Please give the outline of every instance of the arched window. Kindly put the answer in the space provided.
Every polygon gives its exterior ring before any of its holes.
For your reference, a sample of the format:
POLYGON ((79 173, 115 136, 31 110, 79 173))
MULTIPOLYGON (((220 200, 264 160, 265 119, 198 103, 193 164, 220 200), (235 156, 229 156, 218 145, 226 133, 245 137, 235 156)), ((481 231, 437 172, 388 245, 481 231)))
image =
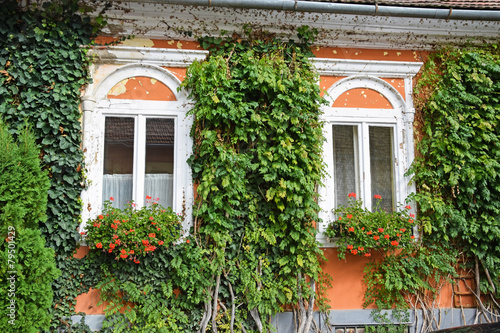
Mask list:
POLYGON ((403 204, 412 189, 409 185, 409 178, 405 176, 414 155, 412 130, 414 111, 411 100, 411 79, 417 69, 411 66, 411 71, 404 71, 409 67, 407 63, 392 63, 392 73, 385 71, 382 77, 377 76, 378 72, 370 71, 370 66, 378 62, 366 61, 367 66, 361 67, 361 73, 353 73, 349 70, 325 69, 325 62, 317 61, 321 74, 339 77, 330 88, 324 93, 329 105, 323 108, 324 132, 325 139, 324 148, 324 161, 327 167, 327 177, 324 181, 324 187, 320 189, 320 204, 322 208, 320 231, 324 230, 328 222, 334 219, 332 211, 340 205, 348 205, 348 193, 355 193, 363 202, 364 207, 371 210, 375 206, 374 195, 382 196, 381 208, 389 212, 397 209, 399 204, 403 204))
POLYGON ((128 202, 133 201, 138 206, 146 205, 149 197, 166 207, 171 207, 176 213, 186 212, 185 229, 189 226, 193 201, 193 187, 191 173, 187 161, 191 153, 192 141, 189 135, 193 119, 186 115, 191 105, 186 92, 177 89, 180 85, 180 80, 168 70, 153 64, 129 64, 115 67, 110 71, 106 64, 97 74, 105 73, 104 78, 94 86, 90 86, 82 102, 84 131, 84 141, 88 186, 82 194, 84 209, 82 216, 84 222, 100 213, 104 201, 114 197, 113 206, 122 207, 128 202))

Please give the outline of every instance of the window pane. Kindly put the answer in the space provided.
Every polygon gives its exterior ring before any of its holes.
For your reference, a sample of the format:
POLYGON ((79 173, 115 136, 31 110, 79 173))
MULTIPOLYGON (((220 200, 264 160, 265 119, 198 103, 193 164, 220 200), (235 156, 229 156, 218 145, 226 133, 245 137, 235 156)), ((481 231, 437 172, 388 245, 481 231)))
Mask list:
POLYGON ((357 126, 333 125, 332 131, 333 135, 334 174, 335 194, 335 206, 343 205, 347 205, 348 201, 348 194, 352 192, 359 194, 358 156, 357 145, 357 126))
POLYGON ((393 140, 392 136, 393 128, 389 127, 379 127, 369 126, 370 161, 372 204, 373 210, 376 206, 376 202, 380 201, 380 207, 385 211, 392 212, 394 208, 394 186, 393 182, 394 178, 393 163, 393 149, 392 144, 393 140), (374 199, 372 195, 380 195, 383 200, 374 199))
POLYGON ((122 207, 128 202, 132 200, 132 191, 133 183, 132 179, 134 150, 134 118, 114 117, 105 117, 104 163, 103 192, 103 200, 107 200, 111 197, 114 197, 114 207, 122 207))
POLYGON ((163 118, 148 118, 146 121, 146 138, 145 195, 151 196, 154 199, 159 198, 159 204, 168 207, 172 207, 173 189, 174 141, 174 120, 163 118))

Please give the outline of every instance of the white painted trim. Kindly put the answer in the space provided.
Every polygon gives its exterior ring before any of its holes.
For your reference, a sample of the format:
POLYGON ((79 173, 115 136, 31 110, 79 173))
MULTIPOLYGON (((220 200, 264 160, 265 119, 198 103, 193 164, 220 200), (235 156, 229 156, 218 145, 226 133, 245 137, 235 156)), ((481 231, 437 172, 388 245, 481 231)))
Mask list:
POLYGON ((93 62, 99 64, 103 63, 120 64, 131 64, 136 63, 147 64, 151 64, 159 66, 172 67, 187 67, 195 61, 201 61, 205 59, 209 51, 199 50, 169 49, 145 47, 123 46, 108 46, 106 47, 96 47, 89 50, 89 55, 95 57, 93 62))
POLYGON ((364 60, 338 59, 322 58, 310 58, 320 75, 343 76, 364 75, 388 78, 405 78, 415 76, 419 71, 423 63, 419 62, 384 61, 378 61, 372 60, 368 61, 364 60))

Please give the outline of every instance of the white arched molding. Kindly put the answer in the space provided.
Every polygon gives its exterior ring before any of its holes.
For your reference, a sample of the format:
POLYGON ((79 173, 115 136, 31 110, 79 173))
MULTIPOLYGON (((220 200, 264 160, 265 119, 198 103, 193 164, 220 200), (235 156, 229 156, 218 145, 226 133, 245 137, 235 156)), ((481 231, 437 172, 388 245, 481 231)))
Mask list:
MULTIPOLYGON (((190 168, 187 164, 187 159, 191 155, 192 141, 190 134, 192 119, 187 113, 192 105, 185 90, 179 90, 181 81, 167 69, 159 67, 171 65, 167 60, 169 52, 161 52, 161 58, 150 64, 152 53, 148 53, 149 58, 140 60, 141 48, 135 48, 137 56, 133 59, 128 58, 122 59, 114 58, 111 65, 108 58, 105 65, 98 63, 92 66, 92 78, 102 78, 98 83, 89 85, 82 99, 81 105, 83 113, 83 149, 85 157, 87 187, 82 193, 81 197, 83 202, 82 223, 80 230, 84 229, 87 221, 91 218, 95 218, 102 210, 103 161, 104 155, 104 128, 106 115, 130 116, 154 116, 172 118, 175 122, 174 177, 173 210, 178 213, 185 212, 184 230, 188 231, 191 221, 193 198, 193 186, 190 168), (115 85, 124 80, 138 76, 147 77, 157 80, 167 86, 175 96, 176 101, 155 101, 131 99, 108 99, 108 93, 115 85), (128 59, 131 63, 123 65, 128 59)), ((182 66, 177 62, 175 67, 186 67, 193 61, 203 59, 207 53, 200 51, 195 52, 195 56, 183 60, 182 66)), ((178 57, 179 52, 171 52, 178 57)))
POLYGON ((334 246, 322 233, 333 218, 332 212, 334 199, 332 124, 352 124, 363 123, 376 124, 395 127, 393 145, 395 149, 395 197, 397 202, 404 203, 407 197, 414 190, 414 185, 410 185, 410 178, 404 175, 413 160, 414 153, 413 128, 414 111, 412 96, 412 79, 418 72, 423 63, 376 61, 326 59, 316 59, 312 59, 319 74, 336 77, 345 77, 331 86, 324 95, 329 105, 323 108, 324 132, 325 139, 324 148, 324 161, 327 168, 327 177, 319 191, 321 208, 320 217, 322 221, 319 226, 318 240, 326 247, 334 246), (336 99, 344 93, 355 88, 370 89, 376 91, 389 101, 392 107, 387 109, 361 108, 337 108, 332 107, 336 99), (404 80, 405 92, 404 97, 391 85, 385 79, 396 78, 404 80))

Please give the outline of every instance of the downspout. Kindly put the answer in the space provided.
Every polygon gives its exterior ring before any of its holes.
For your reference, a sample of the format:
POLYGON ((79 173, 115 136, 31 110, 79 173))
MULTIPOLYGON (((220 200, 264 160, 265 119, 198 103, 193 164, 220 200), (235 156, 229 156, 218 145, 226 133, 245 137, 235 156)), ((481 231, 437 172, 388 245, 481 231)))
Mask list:
POLYGON ((425 18, 432 19, 457 20, 494 21, 500 21, 500 10, 478 10, 443 8, 428 8, 389 6, 373 4, 355 4, 294 0, 131 0, 130 2, 181 5, 234 8, 257 9, 321 13, 340 14, 397 17, 425 18))

